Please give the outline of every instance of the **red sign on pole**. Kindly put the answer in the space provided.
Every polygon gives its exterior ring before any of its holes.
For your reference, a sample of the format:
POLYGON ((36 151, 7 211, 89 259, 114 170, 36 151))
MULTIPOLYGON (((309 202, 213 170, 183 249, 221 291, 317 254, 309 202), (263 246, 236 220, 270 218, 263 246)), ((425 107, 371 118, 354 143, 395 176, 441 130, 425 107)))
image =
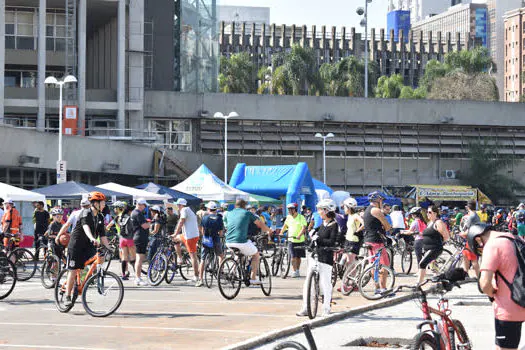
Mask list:
POLYGON ((64 117, 62 122, 63 134, 66 135, 77 135, 78 108, 77 106, 64 106, 64 110, 63 113, 64 117))

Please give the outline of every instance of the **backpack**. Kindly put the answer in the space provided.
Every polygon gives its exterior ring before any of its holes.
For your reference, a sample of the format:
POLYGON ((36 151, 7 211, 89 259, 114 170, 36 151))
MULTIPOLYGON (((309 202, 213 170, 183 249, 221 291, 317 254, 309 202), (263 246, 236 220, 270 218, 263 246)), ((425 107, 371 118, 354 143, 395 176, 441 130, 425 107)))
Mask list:
POLYGON ((498 271, 496 271, 496 276, 499 276, 505 283, 511 292, 511 297, 513 301, 521 307, 525 307, 525 242, 521 239, 514 239, 507 236, 500 236, 496 238, 505 238, 512 241, 514 245, 518 266, 516 273, 512 282, 507 281, 507 279, 498 271))
POLYGON ((340 214, 336 214, 336 221, 338 225, 338 231, 336 237, 336 243, 337 245, 342 247, 345 243, 346 239, 347 227, 347 220, 344 216, 340 214))
POLYGON ((134 233, 133 230, 133 226, 130 214, 125 216, 121 217, 120 224, 120 234, 123 238, 127 239, 131 239, 132 238, 134 233))

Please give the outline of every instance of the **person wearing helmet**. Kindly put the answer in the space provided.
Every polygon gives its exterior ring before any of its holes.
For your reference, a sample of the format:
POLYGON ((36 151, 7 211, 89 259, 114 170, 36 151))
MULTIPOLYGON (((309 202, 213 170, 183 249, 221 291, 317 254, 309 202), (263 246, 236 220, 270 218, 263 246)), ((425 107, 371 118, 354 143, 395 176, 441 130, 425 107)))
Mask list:
POLYGON ((505 221, 505 213, 503 209, 501 208, 499 209, 498 209, 493 217, 492 222, 493 226, 498 229, 502 229, 504 225, 505 221))
POLYGON ((423 217, 422 208, 417 206, 410 209, 409 214, 412 219, 412 221, 408 230, 402 230, 401 234, 407 243, 410 244, 413 240, 413 244, 416 257, 418 267, 423 256, 423 231, 428 227, 423 217))
POLYGON ((108 241, 105 232, 104 218, 102 212, 106 204, 106 198, 103 193, 97 191, 89 193, 88 198, 90 204, 90 208, 82 210, 79 216, 78 222, 72 231, 70 240, 68 245, 67 262, 67 267, 69 271, 66 292, 66 300, 65 305, 71 305, 71 294, 77 274, 83 269, 86 262, 96 254, 95 247, 99 246, 98 238, 106 248, 110 249, 108 241))
POLYGON ((520 238, 515 238, 511 233, 495 231, 490 225, 480 224, 474 224, 469 229, 467 235, 467 241, 473 252, 478 256, 482 256, 479 283, 481 290, 493 300, 493 306, 495 322, 495 341, 496 349, 506 349, 517 350, 520 343, 522 324, 525 320, 525 309, 513 301, 508 284, 514 280, 518 267, 518 260, 514 240, 520 238))
POLYGON ((152 261, 154 256, 155 255, 162 240, 162 238, 166 233, 166 218, 160 206, 154 205, 150 210, 152 219, 150 229, 150 237, 151 243, 150 248, 148 252, 148 261, 152 261))
POLYGON ((147 247, 149 239, 149 234, 150 222, 147 221, 145 217, 145 210, 148 203, 144 198, 139 198, 136 202, 136 206, 130 216, 132 225, 133 239, 136 248, 135 267, 135 279, 134 284, 137 286, 147 286, 148 284, 141 276, 143 263, 146 258, 147 247))
MULTIPOLYGON (((63 257, 64 250, 67 245, 63 246, 58 238, 58 234, 62 227, 63 210, 60 208, 53 208, 50 213, 52 221, 48 228, 44 234, 48 242, 48 247, 53 254, 57 255, 61 261, 63 257)), ((61 242, 65 242, 69 241, 69 237, 65 235, 61 242)))
POLYGON ((116 217, 105 227, 107 232, 114 224, 119 238, 119 244, 122 276, 122 280, 129 280, 129 264, 134 267, 136 254, 130 217, 128 213, 129 212, 127 202, 118 201, 113 204, 114 210, 116 217))
MULTIPOLYGON (((337 222, 335 220, 337 205, 332 199, 324 199, 319 202, 316 207, 323 220, 323 222, 316 234, 312 235, 312 241, 316 241, 319 248, 318 254, 319 282, 323 297, 323 307, 322 316, 328 316, 330 312, 332 296, 332 286, 331 281, 333 261, 333 250, 327 248, 336 248, 336 240, 339 229, 337 222)), ((312 257, 308 257, 308 270, 307 277, 303 286, 303 296, 302 309, 295 315, 300 316, 307 316, 308 275, 312 273, 315 262, 312 257)))
POLYGON ((45 205, 43 201, 36 202, 36 203, 32 218, 34 226, 34 234, 35 258, 37 260, 39 260, 40 246, 41 244, 46 246, 46 240, 41 238, 48 230, 49 224, 50 213, 44 209, 45 205))
MULTIPOLYGON (((467 210, 467 215, 463 217, 462 221, 460 225, 460 236, 466 239, 468 231, 471 226, 476 224, 481 223, 480 219, 478 215, 475 210, 477 204, 475 200, 470 200, 467 204, 466 208, 467 210)), ((468 242, 463 252, 464 257, 463 264, 464 270, 468 273, 471 264, 475 272, 476 276, 479 276, 479 272, 480 270, 478 261, 478 257, 469 249, 468 242)))
MULTIPOLYGON (((385 237, 386 231, 390 231, 391 227, 382 211, 384 197, 380 192, 376 191, 369 194, 368 197, 370 204, 366 209, 363 215, 364 227, 364 242, 370 245, 370 254, 373 255, 377 253, 380 249, 385 247, 385 237)), ((379 285, 376 292, 381 292, 386 290, 387 274, 382 269, 380 273, 379 285)), ((385 249, 383 249, 381 254, 380 261, 381 265, 390 266, 390 261, 385 249)))
POLYGON ((219 259, 219 266, 222 262, 224 258, 221 237, 223 236, 224 226, 221 214, 217 213, 218 206, 215 202, 211 201, 206 204, 207 212, 202 219, 200 228, 200 232, 202 237, 202 243, 201 258, 199 268, 199 277, 198 286, 202 286, 202 283, 204 275, 205 263, 212 250, 219 259))
POLYGON ((480 208, 481 209, 477 211, 477 213, 482 224, 483 223, 488 223, 489 216, 487 210, 487 205, 485 204, 481 204, 480 208))
POLYGON ((293 272, 291 277, 294 278, 300 277, 300 272, 301 258, 305 258, 305 251, 303 247, 306 237, 306 233, 307 223, 305 217, 298 212, 299 207, 297 203, 291 203, 287 204, 288 214, 282 229, 282 233, 288 231, 289 250, 291 258, 293 272))
POLYGON ((69 234, 68 233, 68 229, 71 228, 70 232, 71 231, 73 231, 78 221, 79 216, 82 211, 82 209, 86 209, 90 208, 90 204, 89 200, 85 199, 84 199, 80 202, 81 208, 72 212, 66 222, 62 227, 57 237, 57 240, 60 240, 61 235, 69 234))
MULTIPOLYGON (((5 211, 1 221, 1 228, 0 232, 13 234, 17 239, 14 243, 17 248, 23 239, 22 226, 22 218, 20 214, 16 208, 15 208, 13 200, 7 197, 5 201, 4 200, 5 211)), ((9 238, 4 237, 3 242, 5 247, 7 247, 9 242, 9 238)))

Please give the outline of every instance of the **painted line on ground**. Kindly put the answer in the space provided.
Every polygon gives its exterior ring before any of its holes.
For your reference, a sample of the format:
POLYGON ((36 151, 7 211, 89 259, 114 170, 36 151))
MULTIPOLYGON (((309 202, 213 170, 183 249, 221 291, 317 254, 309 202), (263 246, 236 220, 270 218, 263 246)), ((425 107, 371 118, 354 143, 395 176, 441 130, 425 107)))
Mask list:
MULTIPOLYGON (((167 299, 163 300, 159 299, 146 300, 142 299, 126 299, 123 301, 130 302, 164 302, 184 304, 192 304, 196 303, 207 304, 227 304, 231 305, 238 304, 257 304, 268 305, 269 302, 245 301, 239 300, 233 300, 229 301, 225 300, 181 300, 167 299)), ((272 301, 270 304, 273 305, 292 305, 291 301, 287 303, 283 302, 277 303, 272 301)))
POLYGON ((73 347, 69 346, 65 347, 63 346, 49 345, 39 345, 17 344, 0 344, 0 348, 19 348, 30 349, 28 348, 35 349, 54 349, 75 350, 114 350, 110 348, 101 348, 79 347, 73 347))
POLYGON ((205 332, 226 333, 256 334, 260 333, 256 331, 243 331, 235 330, 219 329, 197 328, 165 327, 131 326, 103 325, 72 324, 40 323, 29 323, 25 322, 21 323, 1 322, 0 321, 0 325, 5 326, 22 326, 49 327, 54 329, 67 328, 67 327, 74 328, 94 328, 117 329, 129 329, 152 330, 175 331, 205 332))

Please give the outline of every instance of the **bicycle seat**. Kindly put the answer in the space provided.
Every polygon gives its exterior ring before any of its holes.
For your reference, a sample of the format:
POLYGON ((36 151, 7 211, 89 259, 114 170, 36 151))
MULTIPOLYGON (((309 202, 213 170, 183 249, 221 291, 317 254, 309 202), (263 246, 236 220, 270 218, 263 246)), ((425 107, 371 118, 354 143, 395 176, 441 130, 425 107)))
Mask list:
POLYGON ((364 243, 362 246, 363 248, 367 248, 368 249, 372 248, 372 245, 368 243, 364 243))
POLYGON ((239 248, 233 247, 229 247, 230 250, 232 250, 234 254, 238 255, 242 255, 242 254, 239 248))

